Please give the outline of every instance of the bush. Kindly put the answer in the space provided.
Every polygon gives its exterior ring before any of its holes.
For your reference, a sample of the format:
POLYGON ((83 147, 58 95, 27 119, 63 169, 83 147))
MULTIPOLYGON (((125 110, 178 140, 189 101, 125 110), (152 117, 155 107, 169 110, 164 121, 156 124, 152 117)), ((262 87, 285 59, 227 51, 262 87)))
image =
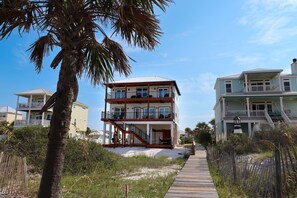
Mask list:
POLYGON ((221 144, 218 144, 217 147, 221 150, 229 153, 233 152, 233 149, 235 149, 236 154, 246 154, 250 153, 259 152, 259 150, 257 144, 250 138, 245 134, 233 134, 228 137, 228 140, 221 144))
POLYGON ((213 143, 212 142, 211 134, 210 133, 205 131, 201 131, 198 135, 198 143, 199 143, 205 147, 206 148, 209 144, 213 143))
MULTIPOLYGON (((122 157, 106 150, 100 145, 95 143, 82 140, 68 139, 65 155, 64 172, 67 173, 74 174, 85 173, 93 171, 97 167, 111 168, 114 166, 115 162, 122 157)), ((33 170, 36 171, 41 172, 45 160, 48 138, 48 128, 33 126, 35 127, 25 127, 14 131, 12 137, 8 142, 7 146, 11 148, 10 150, 15 154, 22 157, 26 157, 28 164, 33 166, 33 170)))
POLYGON ((181 140, 181 144, 191 144, 193 140, 192 137, 181 137, 180 140, 181 140))
POLYGON ((26 127, 19 129, 14 130, 10 140, 8 141, 9 147, 13 148, 12 149, 12 152, 17 155, 22 157, 26 157, 27 159, 28 164, 33 165, 35 170, 40 171, 41 171, 43 167, 43 163, 45 159, 46 150, 48 134, 48 128, 33 126, 29 127, 26 127))

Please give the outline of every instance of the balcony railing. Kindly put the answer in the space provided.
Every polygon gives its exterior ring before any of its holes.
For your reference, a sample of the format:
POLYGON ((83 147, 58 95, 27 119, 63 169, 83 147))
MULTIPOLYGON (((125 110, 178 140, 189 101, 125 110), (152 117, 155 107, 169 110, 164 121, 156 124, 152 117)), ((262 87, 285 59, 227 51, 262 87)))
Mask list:
POLYGON ((101 117, 101 119, 105 119, 105 115, 106 117, 106 119, 121 120, 127 119, 136 120, 141 120, 158 119, 172 119, 174 118, 174 114, 169 112, 160 113, 162 112, 156 113, 149 113, 151 114, 143 113, 139 113, 127 112, 125 116, 125 113, 120 114, 112 112, 102 112, 101 117))
POLYGON ((43 124, 42 125, 42 120, 36 119, 31 119, 27 125, 27 120, 17 120, 14 122, 14 126, 17 127, 31 126, 38 125, 46 126, 46 127, 50 125, 50 120, 43 120, 43 124))
POLYGON ((18 103, 17 107, 20 109, 36 108, 42 108, 44 104, 43 102, 31 102, 31 108, 29 103, 18 103))
MULTIPOLYGON (((247 110, 229 110, 226 112, 226 116, 248 116, 248 114, 247 110)), ((250 116, 253 117, 264 117, 265 115, 265 110, 250 110, 250 116)))
POLYGON ((131 92, 127 92, 127 93, 122 92, 120 93, 116 92, 112 92, 107 94, 107 99, 116 99, 137 98, 169 98, 174 96, 174 93, 168 91, 168 92, 150 91, 149 94, 146 92, 139 93, 135 91, 131 92))
MULTIPOLYGON (((279 92, 280 90, 279 86, 263 85, 248 85, 248 90, 247 92, 279 92)), ((246 92, 245 88, 243 89, 245 93, 246 92)))

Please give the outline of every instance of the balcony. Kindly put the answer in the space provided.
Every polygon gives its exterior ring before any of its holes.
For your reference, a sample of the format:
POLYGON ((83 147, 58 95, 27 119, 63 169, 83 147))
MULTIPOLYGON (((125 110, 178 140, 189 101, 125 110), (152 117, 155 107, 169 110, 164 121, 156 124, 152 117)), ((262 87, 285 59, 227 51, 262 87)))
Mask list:
POLYGON ((27 120, 16 120, 14 123, 14 127, 19 127, 32 126, 41 125, 45 127, 48 127, 50 124, 50 120, 43 120, 43 124, 42 125, 42 120, 38 119, 31 119, 29 122, 29 124, 27 124, 27 120))
POLYGON ((107 99, 129 99, 148 98, 170 98, 174 97, 174 94, 168 91, 169 92, 164 91, 166 92, 155 91, 151 91, 150 90, 149 95, 147 91, 145 92, 140 92, 134 91, 132 92, 126 92, 128 93, 122 92, 112 92, 107 94, 107 99))
POLYGON ((248 85, 248 89, 247 92, 245 88, 244 87, 244 92, 247 93, 256 93, 271 92, 281 92, 280 88, 279 87, 279 86, 263 85, 248 85))
POLYGON ((113 112, 102 112, 101 115, 101 120, 109 119, 114 120, 170 120, 174 119, 174 114, 169 112, 159 113, 149 113, 151 114, 143 113, 139 113, 127 112, 126 115, 124 113, 120 114, 113 112))
MULTIPOLYGON (((225 114, 226 117, 233 117, 237 115, 237 116, 242 117, 247 117, 248 115, 248 114, 247 110, 228 110, 225 114)), ((265 110, 250 110, 250 117, 265 117, 265 110)))
MULTIPOLYGON (((43 107, 44 103, 42 102, 31 102, 31 108, 29 103, 18 103, 17 105, 17 109, 20 110, 27 110, 31 109, 32 111, 32 109, 39 110, 43 107)), ((50 108, 49 110, 51 110, 50 108)))

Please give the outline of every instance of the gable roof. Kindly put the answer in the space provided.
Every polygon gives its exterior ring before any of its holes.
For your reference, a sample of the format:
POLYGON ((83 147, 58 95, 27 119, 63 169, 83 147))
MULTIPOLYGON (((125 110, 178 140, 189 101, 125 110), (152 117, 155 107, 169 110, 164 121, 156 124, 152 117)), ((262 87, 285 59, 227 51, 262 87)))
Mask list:
POLYGON ((105 85, 110 87, 110 85, 124 84, 128 84, 145 83, 150 83, 167 82, 173 82, 176 88, 179 95, 181 95, 179 89, 175 80, 170 79, 162 77, 156 76, 147 76, 145 77, 138 77, 128 78, 111 82, 107 83, 105 83, 105 85))
POLYGON ((41 89, 37 89, 21 92, 14 94, 20 96, 36 95, 46 95, 50 96, 53 95, 53 92, 49 91, 50 90, 43 89, 39 88, 41 89))

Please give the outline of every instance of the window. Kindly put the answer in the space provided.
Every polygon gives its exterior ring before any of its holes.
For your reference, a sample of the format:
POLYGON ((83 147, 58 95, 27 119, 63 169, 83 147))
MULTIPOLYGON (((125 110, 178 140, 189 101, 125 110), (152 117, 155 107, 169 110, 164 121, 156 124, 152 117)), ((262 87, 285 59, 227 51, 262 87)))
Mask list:
POLYGON ((290 86, 290 79, 284 79, 283 82, 284 87, 284 91, 288 92, 291 91, 290 86))
POLYGON ((231 93, 232 91, 231 81, 225 81, 225 85, 226 93, 231 93))
POLYGON ((159 107, 159 114, 158 112, 159 118, 170 118, 171 117, 170 114, 170 107, 159 107))
POLYGON ((123 119, 124 117, 125 112, 125 108, 123 107, 115 107, 114 115, 116 119, 123 119))
POLYGON ((125 90, 116 90, 115 94, 115 98, 120 98, 118 99, 125 98, 125 90))
POLYGON ((51 114, 48 114, 46 120, 51 120, 52 116, 51 114))
POLYGON ((148 96, 147 89, 148 88, 137 88, 136 93, 136 97, 138 98, 147 97, 148 96))
POLYGON ((76 128, 77 121, 76 123, 76 119, 74 119, 74 122, 73 124, 76 128))
POLYGON ((42 115, 36 115, 35 118, 37 120, 42 120, 42 115))
POLYGON ((169 89, 167 88, 159 88, 158 91, 158 97, 162 98, 165 97, 169 97, 169 89))
POLYGON ((150 107, 149 114, 148 116, 148 108, 143 108, 143 118, 155 118, 155 108, 154 107, 150 107))

